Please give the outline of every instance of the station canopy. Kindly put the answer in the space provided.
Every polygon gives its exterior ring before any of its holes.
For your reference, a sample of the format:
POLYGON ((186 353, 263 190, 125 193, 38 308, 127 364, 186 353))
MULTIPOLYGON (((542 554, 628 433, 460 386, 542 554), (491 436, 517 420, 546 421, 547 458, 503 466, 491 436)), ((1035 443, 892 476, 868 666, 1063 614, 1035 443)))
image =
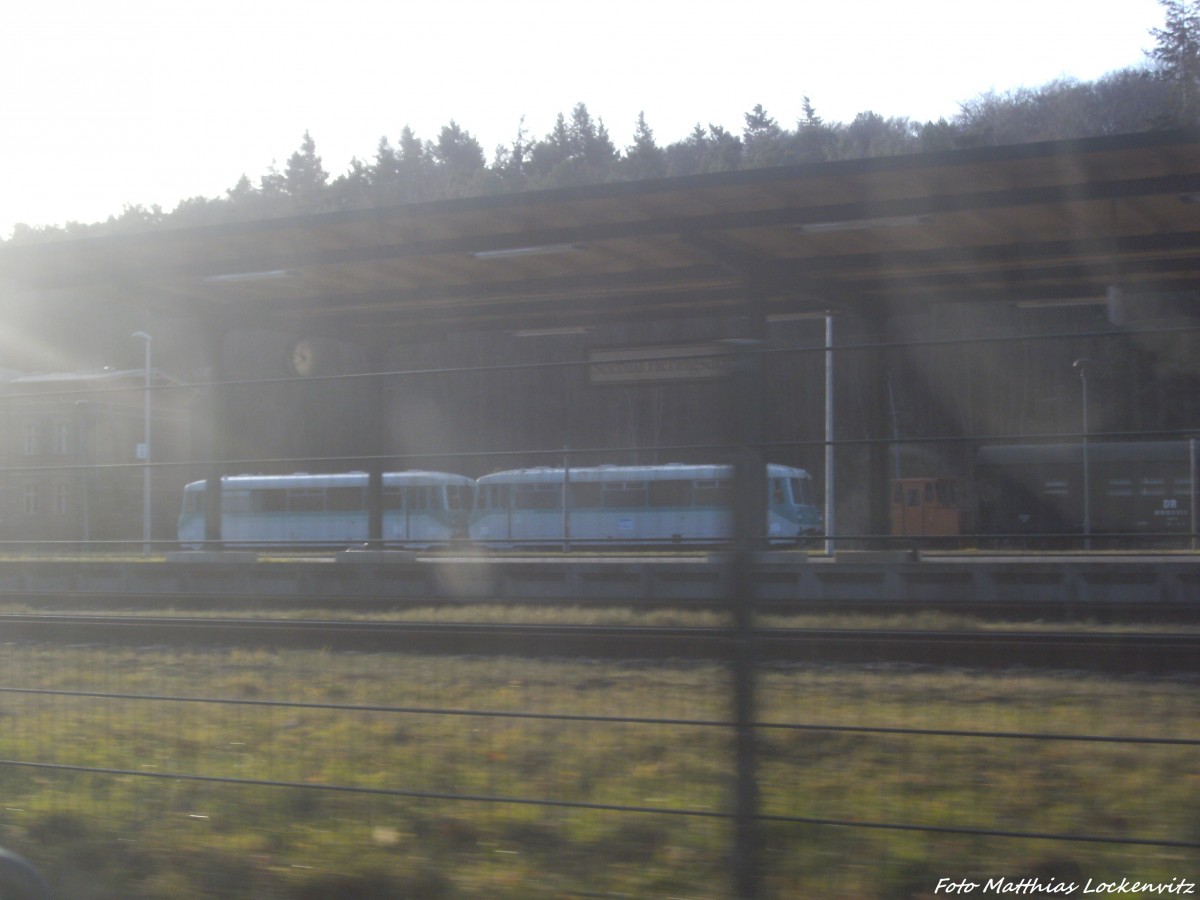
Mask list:
POLYGON ((0 247, 0 276, 28 290, 63 290, 216 317, 235 327, 247 323, 362 337, 427 326, 451 330, 578 326, 598 322, 741 314, 752 297, 769 316, 853 308, 869 316, 873 309, 959 301, 1089 302, 1117 285, 1126 296, 1195 290, 1200 283, 1200 133, 1154 133, 782 167, 358 210, 0 247))

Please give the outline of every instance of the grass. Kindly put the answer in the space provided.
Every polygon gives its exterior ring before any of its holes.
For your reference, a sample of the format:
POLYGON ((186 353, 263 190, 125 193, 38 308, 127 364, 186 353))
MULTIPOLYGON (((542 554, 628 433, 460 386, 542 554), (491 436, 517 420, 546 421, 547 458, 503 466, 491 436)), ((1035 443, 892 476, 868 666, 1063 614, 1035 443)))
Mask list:
MULTIPOLYGON (((444 623, 718 628, 731 626, 732 617, 725 611, 671 607, 640 609, 635 606, 573 606, 556 604, 448 603, 378 611, 348 611, 333 605, 260 610, 248 609, 214 610, 151 606, 141 603, 126 609, 114 609, 106 604, 99 611, 84 601, 47 605, 27 601, 0 604, 0 615, 22 615, 52 612, 60 614, 115 614, 133 616, 178 616, 191 618, 322 619, 353 621, 444 623)), ((761 629, 854 629, 960 631, 1079 631, 1093 633, 1178 633, 1195 630, 1195 623, 1101 622, 1088 619, 1065 621, 1031 620, 999 620, 959 613, 924 611, 885 613, 850 612, 836 612, 759 614, 756 619, 761 629)))
MULTIPOLYGON (((572 897, 730 897, 730 824, 702 814, 731 809, 732 735, 727 727, 589 722, 8 693, 0 693, 0 758, 158 774, 175 773, 294 783, 312 787, 251 786, 107 773, 80 773, 0 765, 0 841, 40 863, 63 898, 572 897), (689 810, 692 816, 340 792, 322 785, 689 810)), ((1200 771, 1195 747, 860 733, 769 727, 757 732, 762 812, 776 816, 1200 842, 1200 771)), ((729 721, 728 674, 718 665, 529 661, 311 652, 126 650, 0 645, 0 686, 53 690, 308 703, 729 721)), ((934 671, 911 667, 794 667, 763 668, 758 683, 759 720, 765 723, 1200 738, 1200 692, 1192 680, 1106 677, 1073 673, 934 671)), ((759 848, 765 896, 871 898, 930 897, 938 878, 1061 873, 1163 880, 1196 874, 1197 851, 767 821, 761 825, 759 848)))

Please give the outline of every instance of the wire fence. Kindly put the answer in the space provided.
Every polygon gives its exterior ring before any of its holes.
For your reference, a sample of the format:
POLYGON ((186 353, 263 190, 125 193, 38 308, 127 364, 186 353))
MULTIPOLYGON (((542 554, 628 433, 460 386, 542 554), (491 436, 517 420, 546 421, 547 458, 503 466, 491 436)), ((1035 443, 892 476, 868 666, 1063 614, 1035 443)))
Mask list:
MULTIPOLYGON (((1191 443, 1190 422, 1113 420, 1093 431, 1066 421, 1089 408, 1055 394, 1061 429, 950 429, 957 416, 930 407, 917 416, 927 431, 897 428, 898 412, 866 378, 843 375, 838 426, 823 435, 781 411, 798 403, 811 423, 822 400, 794 387, 820 379, 825 358, 1014 344, 1029 337, 1005 334, 959 340, 870 341, 740 351, 733 382, 600 386, 587 395, 589 362, 575 342, 559 349, 572 359, 474 366, 393 368, 152 388, 143 399, 157 410, 168 395, 209 398, 168 421, 189 423, 181 435, 156 437, 153 459, 129 459, 132 417, 99 418, 96 389, 41 392, 32 421, 74 423, 52 447, 21 425, 26 393, 0 396, 20 446, 8 455, 6 497, 25 517, 4 548, 72 553, 149 550, 148 572, 179 542, 173 528, 186 480, 212 487, 241 472, 363 471, 357 524, 382 546, 461 552, 464 533, 387 539, 386 472, 428 467, 477 480, 496 468, 552 467, 555 502, 541 509, 562 531, 493 542, 493 552, 579 543, 584 523, 568 518, 572 472, 614 464, 656 471, 665 463, 722 466, 692 480, 735 482, 720 518, 695 534, 619 532, 621 547, 728 550, 712 565, 729 567, 728 657, 691 662, 648 651, 641 660, 603 661, 565 652, 558 658, 259 648, 3 644, 0 670, 0 842, 39 863, 59 897, 566 897, 919 897, 945 892, 945 883, 979 883, 998 896, 1028 881, 1045 894, 1122 880, 1181 889, 1200 863, 1200 822, 1195 815, 1200 699, 1192 676, 890 664, 766 664, 756 652, 757 637, 774 626, 757 615, 748 568, 772 538, 769 460, 812 475, 810 495, 788 486, 790 504, 833 512, 834 530, 777 535, 782 561, 808 566, 830 538, 841 548, 966 540, 977 553, 978 518, 947 533, 904 533, 889 477, 974 479, 976 451, 988 444, 1191 443), (44 475, 69 482, 75 491, 21 490, 44 475), (937 447, 895 472, 897 447, 937 447), (507 406, 488 415, 515 423, 476 427, 498 392, 507 406), (143 503, 154 503, 154 534, 141 534, 143 503), (449 398, 458 404, 449 424, 433 411, 449 398), (370 431, 370 421, 408 424, 387 434, 370 431), (837 473, 823 472, 822 453, 834 447, 837 473), (155 499, 140 493, 148 468, 155 499)), ((1026 501, 1040 519, 986 532, 989 541, 1058 542, 1077 550, 1098 534, 1139 547, 1186 549, 1193 532, 1194 455, 1116 460, 1138 471, 1126 481, 1097 453, 1091 483, 1112 503, 1084 509, 1078 478, 1093 461, 1068 455, 988 483, 1026 501), (1130 510, 1178 510, 1179 515, 1117 521, 1114 504, 1128 495, 1130 510)), ((197 543, 237 549, 220 504, 196 506, 205 527, 197 543)), ((337 544, 341 538, 265 535, 246 541, 261 550, 337 544)), ((1078 342, 1124 338, 1081 331, 1053 335, 1073 357, 1078 342)), ((432 495, 405 495, 408 514, 432 510, 432 495)), ((1181 329, 1162 327, 1135 336, 1179 337, 1181 329)), ((475 519, 481 506, 477 490, 463 513, 475 519)), ((884 627, 908 628, 920 620, 884 619, 884 627)), ((613 506, 615 528, 636 514, 613 506)), ((295 565, 324 565, 330 551, 295 565)), ((324 614, 339 619, 335 593, 324 614)))
MULTIPOLYGON (((68 897, 84 881, 107 879, 124 896, 160 896, 172 877, 193 883, 191 896, 211 896, 213 876, 247 879, 233 896, 291 896, 337 879, 360 887, 377 881, 399 896, 432 878, 443 896, 493 895, 506 888, 532 896, 616 892, 702 896, 736 896, 728 858, 734 823, 730 775, 735 730, 725 665, 647 660, 616 665, 584 660, 508 660, 288 651, 125 650, 24 645, 4 648, 4 827, 5 839, 48 867, 68 897), (121 851, 96 871, 75 871, 86 848, 121 851), (121 690, 135 684, 154 684, 154 692, 121 690)), ((760 669, 756 877, 766 896, 878 896, 895 880, 1016 874, 1056 861, 1058 877, 1121 870, 1160 880, 1188 875, 1200 849, 1187 782, 1198 742, 1194 684, 1187 680, 1110 678, 1072 674, 793 666, 760 669), (1029 731, 995 730, 1003 722, 1029 731)))

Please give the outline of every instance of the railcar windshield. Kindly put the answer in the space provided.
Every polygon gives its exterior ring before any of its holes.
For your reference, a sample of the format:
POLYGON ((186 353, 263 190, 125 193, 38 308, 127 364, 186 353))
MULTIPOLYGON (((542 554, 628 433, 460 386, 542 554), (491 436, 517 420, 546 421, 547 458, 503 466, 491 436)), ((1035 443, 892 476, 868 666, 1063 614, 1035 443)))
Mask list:
POLYGON ((470 510, 473 505, 473 491, 471 487, 467 485, 452 485, 446 485, 447 508, 453 510, 470 510))
POLYGON ((204 490, 202 488, 198 490, 190 490, 185 492, 183 506, 183 512, 186 514, 193 514, 200 513, 204 508, 204 490))

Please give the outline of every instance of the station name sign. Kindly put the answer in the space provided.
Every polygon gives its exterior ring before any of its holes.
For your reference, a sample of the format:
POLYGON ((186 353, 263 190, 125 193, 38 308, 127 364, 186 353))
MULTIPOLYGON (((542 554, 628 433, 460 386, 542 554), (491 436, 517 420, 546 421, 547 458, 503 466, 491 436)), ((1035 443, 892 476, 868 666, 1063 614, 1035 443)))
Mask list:
POLYGON ((624 384, 686 381, 723 378, 731 374, 732 358, 728 352, 714 343, 696 344, 594 350, 589 353, 589 379, 592 384, 624 384))

